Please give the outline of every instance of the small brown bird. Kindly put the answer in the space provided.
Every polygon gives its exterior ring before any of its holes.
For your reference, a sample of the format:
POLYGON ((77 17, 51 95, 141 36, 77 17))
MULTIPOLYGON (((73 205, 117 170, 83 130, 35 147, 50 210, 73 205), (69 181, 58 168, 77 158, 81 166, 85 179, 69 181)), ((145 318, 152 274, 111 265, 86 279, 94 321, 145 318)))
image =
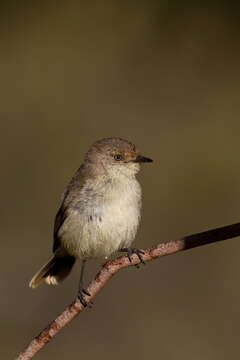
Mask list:
POLYGON ((84 161, 67 186, 64 193, 62 204, 55 218, 54 231, 53 257, 36 274, 30 282, 29 287, 36 288, 44 281, 48 284, 56 285, 69 274, 77 258, 82 259, 82 264, 79 287, 78 296, 83 306, 87 305, 84 295, 91 295, 83 288, 83 276, 86 260, 98 257, 108 257, 116 251, 126 251, 131 262, 131 253, 136 253, 142 262, 142 251, 130 246, 134 239, 139 225, 141 205, 141 188, 136 176, 142 162, 152 162, 150 158, 143 157, 131 142, 118 138, 105 138, 94 143, 86 154, 84 161))

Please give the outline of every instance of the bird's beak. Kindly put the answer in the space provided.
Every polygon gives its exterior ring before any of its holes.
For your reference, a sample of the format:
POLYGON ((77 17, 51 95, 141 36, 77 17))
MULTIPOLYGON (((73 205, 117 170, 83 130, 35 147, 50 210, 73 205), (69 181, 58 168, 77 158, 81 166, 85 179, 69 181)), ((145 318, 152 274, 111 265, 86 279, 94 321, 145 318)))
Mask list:
POLYGON ((141 163, 142 162, 152 162, 153 160, 149 158, 145 157, 141 155, 138 155, 135 160, 135 162, 141 163))

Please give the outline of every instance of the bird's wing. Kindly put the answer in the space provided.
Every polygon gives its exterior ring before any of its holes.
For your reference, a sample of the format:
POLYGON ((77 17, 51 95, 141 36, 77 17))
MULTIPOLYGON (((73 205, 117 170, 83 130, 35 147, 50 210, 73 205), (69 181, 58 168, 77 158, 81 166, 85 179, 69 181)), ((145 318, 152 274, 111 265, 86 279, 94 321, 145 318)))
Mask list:
POLYGON ((56 215, 54 225, 54 232, 53 253, 57 250, 60 245, 60 239, 58 234, 60 229, 67 217, 72 206, 78 201, 80 192, 82 187, 83 187, 85 179, 85 170, 83 164, 77 171, 67 186, 63 195, 63 202, 56 215))
POLYGON ((58 248, 60 244, 60 240, 58 234, 59 231, 67 216, 67 208, 63 202, 56 215, 54 225, 54 237, 53 248, 53 252, 55 252, 58 248))

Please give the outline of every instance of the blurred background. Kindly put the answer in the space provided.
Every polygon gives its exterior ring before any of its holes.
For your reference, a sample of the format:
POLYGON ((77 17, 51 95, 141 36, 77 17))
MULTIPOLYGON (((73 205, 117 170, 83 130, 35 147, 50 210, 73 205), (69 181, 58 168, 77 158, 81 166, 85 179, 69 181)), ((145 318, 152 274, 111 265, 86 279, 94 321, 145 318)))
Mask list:
MULTIPOLYGON (((240 168, 239 164, 240 100, 239 96, 240 82, 240 32, 239 5, 232 1, 150 1, 50 1, 36 2, 1 1, 0 14, 1 130, 0 134, 1 188, 1 228, 0 317, 1 359, 13 359, 28 343, 38 333, 66 307, 76 295, 80 266, 75 266, 73 273, 61 286, 55 288, 44 286, 34 291, 27 287, 32 275, 51 255, 53 222, 65 186, 82 161, 85 152, 94 141, 103 137, 118 136, 129 139, 136 144, 143 154, 154 159, 154 163, 143 167, 139 177, 144 193, 142 221, 135 244, 143 248, 187 235, 240 221, 240 168)), ((139 270, 132 268, 119 272, 95 299, 93 308, 85 311, 67 327, 37 355, 38 359, 118 359, 134 357, 140 360, 159 357, 168 360, 236 359, 239 355, 240 287, 240 265, 239 261, 240 241, 236 238, 156 260, 139 270)), ((87 268, 88 282, 93 277, 102 261, 91 261, 87 268)))

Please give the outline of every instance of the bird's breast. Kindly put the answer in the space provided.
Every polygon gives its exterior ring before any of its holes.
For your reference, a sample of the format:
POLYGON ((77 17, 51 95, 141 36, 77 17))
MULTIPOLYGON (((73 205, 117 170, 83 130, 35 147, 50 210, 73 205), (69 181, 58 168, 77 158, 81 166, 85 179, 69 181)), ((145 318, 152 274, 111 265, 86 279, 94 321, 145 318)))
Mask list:
POLYGON ((136 178, 122 183, 113 184, 109 183, 105 190, 93 195, 88 194, 88 198, 84 202, 84 197, 80 199, 80 203, 75 209, 71 211, 60 230, 59 235, 62 244, 72 255, 82 258, 87 258, 103 256, 107 257, 121 248, 130 246, 135 237, 138 227, 140 219, 141 199, 141 188, 136 178))

